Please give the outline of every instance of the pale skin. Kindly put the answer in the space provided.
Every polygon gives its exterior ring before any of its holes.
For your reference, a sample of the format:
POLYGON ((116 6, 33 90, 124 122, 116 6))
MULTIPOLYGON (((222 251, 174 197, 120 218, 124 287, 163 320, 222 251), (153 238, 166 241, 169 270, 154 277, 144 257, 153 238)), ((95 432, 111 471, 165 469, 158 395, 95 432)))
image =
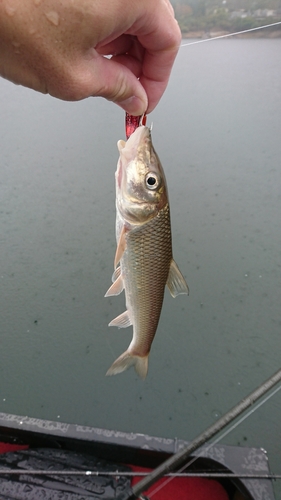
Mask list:
POLYGON ((146 111, 151 112, 157 105, 167 86, 170 74, 181 40, 180 30, 174 16, 172 7, 168 0, 0 0, 0 76, 13 82, 64 100, 78 100, 93 96, 100 96, 116 103, 130 114, 141 115, 146 111))

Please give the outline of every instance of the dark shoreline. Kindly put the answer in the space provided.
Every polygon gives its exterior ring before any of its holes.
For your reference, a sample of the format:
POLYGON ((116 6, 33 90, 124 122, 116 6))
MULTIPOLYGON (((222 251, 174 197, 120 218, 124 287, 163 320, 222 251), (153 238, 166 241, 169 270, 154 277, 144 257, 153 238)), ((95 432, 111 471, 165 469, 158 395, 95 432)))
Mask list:
MULTIPOLYGON (((273 30, 269 28, 267 29, 262 29, 248 32, 232 35, 236 38, 244 39, 255 38, 263 38, 270 39, 281 38, 281 29, 277 29, 273 30)), ((205 39, 214 38, 220 36, 225 36, 231 35, 232 32, 223 30, 213 29, 208 32, 202 30, 186 32, 182 32, 182 39, 205 39)))

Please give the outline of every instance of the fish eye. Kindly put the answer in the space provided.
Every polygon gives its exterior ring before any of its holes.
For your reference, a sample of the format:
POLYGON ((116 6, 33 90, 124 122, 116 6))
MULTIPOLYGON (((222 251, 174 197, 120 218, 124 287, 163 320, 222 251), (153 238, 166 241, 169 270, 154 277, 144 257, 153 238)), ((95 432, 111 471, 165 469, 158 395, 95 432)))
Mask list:
POLYGON ((159 185, 159 180, 158 176, 154 173, 151 172, 147 174, 145 179, 146 187, 151 190, 156 190, 159 185))

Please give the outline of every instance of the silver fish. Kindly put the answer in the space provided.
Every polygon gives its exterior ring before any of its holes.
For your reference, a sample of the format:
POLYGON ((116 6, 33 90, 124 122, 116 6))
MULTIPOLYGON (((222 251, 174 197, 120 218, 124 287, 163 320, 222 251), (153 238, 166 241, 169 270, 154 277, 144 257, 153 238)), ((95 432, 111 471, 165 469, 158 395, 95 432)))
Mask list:
POLYGON ((124 288, 125 292, 127 310, 110 322, 108 326, 115 326, 123 328, 133 325, 133 338, 127 350, 110 367, 105 375, 115 375, 133 366, 140 377, 145 379, 148 369, 148 357, 158 324, 164 295, 166 283, 173 298, 179 294, 188 294, 188 287, 172 255, 172 245, 169 206, 167 188, 164 172, 159 159, 153 147, 151 137, 151 130, 145 126, 140 126, 133 133, 126 142, 122 140, 118 141, 118 147, 120 155, 115 176, 116 180, 116 231, 117 247, 114 264, 115 270, 112 279, 113 283, 107 292, 106 297, 120 294, 124 288))

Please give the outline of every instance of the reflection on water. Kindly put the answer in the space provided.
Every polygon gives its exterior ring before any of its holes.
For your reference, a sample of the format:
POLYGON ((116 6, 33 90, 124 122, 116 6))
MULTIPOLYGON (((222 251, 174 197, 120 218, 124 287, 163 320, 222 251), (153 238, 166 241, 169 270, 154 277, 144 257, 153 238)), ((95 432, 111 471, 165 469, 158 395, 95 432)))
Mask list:
MULTIPOLYGON (((124 116, 121 110, 98 98, 78 103, 64 103, 0 80, 1 120, 0 234, 1 242, 1 362, 0 411, 109 428, 191 439, 241 399, 280 367, 281 336, 280 331, 281 176, 280 165, 281 87, 280 40, 224 40, 181 49, 170 85, 161 103, 152 115, 154 144, 165 169, 170 193, 174 255, 190 287, 190 297, 181 296, 175 301, 166 293, 162 315, 150 358, 149 373, 145 383, 132 370, 111 379, 104 377, 107 368, 126 347, 131 337, 131 329, 114 331, 106 326, 122 309, 125 297, 103 299, 111 279, 115 245, 114 175, 117 158, 116 140, 124 137, 124 116)), ((232 433, 224 443, 261 446, 268 450, 272 470, 279 472, 280 446, 276 436, 280 434, 281 402, 278 394, 232 433)))

